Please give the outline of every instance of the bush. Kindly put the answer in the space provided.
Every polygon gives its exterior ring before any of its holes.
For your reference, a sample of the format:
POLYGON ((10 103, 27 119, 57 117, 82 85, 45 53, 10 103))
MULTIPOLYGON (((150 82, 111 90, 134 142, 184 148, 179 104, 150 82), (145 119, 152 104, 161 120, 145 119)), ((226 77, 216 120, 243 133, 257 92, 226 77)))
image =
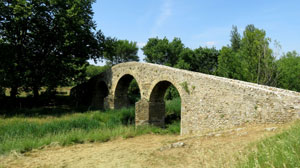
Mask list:
POLYGON ((165 123, 167 124, 171 124, 172 122, 177 121, 181 119, 181 101, 180 97, 178 97, 172 100, 168 100, 167 99, 165 108, 166 114, 165 123))

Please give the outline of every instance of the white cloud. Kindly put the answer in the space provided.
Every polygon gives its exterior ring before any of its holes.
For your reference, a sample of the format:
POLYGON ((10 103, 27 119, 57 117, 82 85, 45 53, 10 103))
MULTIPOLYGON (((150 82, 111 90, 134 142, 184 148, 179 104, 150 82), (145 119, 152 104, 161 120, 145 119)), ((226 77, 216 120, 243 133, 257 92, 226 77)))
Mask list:
POLYGON ((171 0, 164 0, 164 1, 161 7, 161 11, 160 14, 156 20, 154 25, 152 29, 152 35, 150 36, 155 36, 157 33, 157 31, 165 22, 172 14, 172 10, 171 5, 172 4, 171 0))

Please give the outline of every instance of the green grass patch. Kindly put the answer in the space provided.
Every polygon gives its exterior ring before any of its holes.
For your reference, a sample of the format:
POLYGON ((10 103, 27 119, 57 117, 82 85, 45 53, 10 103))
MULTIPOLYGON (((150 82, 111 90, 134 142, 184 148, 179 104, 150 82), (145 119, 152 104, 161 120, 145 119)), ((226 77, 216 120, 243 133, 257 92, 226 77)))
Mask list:
POLYGON ((249 150, 251 150, 247 157, 244 161, 239 163, 237 167, 245 168, 260 167, 265 168, 270 167, 300 167, 300 121, 297 121, 291 128, 281 133, 271 137, 265 139, 251 146, 249 150))
MULTIPOLYGON (((94 111, 83 113, 79 113, 67 114, 59 116, 43 116, 36 115, 29 117, 19 116, 11 117, 0 117, 0 154, 6 154, 13 150, 20 152, 26 152, 53 143, 57 143, 61 145, 68 145, 77 143, 94 142, 94 141, 103 142, 119 137, 128 138, 144 134, 152 133, 161 134, 180 134, 180 121, 173 122, 164 129, 152 126, 142 126, 135 129, 134 122, 135 110, 132 106, 132 108, 116 110, 100 111, 94 111)), ((34 112, 37 109, 33 109, 34 112)))
POLYGON ((166 124, 171 124, 175 121, 179 121, 181 118, 181 101, 180 97, 178 97, 171 100, 168 100, 164 103, 166 103, 165 109, 166 113, 166 117, 165 120, 166 124))

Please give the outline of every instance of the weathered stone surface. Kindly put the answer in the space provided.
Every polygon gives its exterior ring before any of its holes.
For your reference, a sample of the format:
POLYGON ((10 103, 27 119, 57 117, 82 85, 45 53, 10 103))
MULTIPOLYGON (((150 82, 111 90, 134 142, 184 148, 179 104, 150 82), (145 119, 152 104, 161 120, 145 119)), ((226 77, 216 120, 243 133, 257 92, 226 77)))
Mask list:
POLYGON ((105 82, 108 89, 108 96, 104 99, 100 94, 106 93, 96 87, 100 85, 96 83, 94 90, 94 96, 99 104, 107 108, 117 108, 126 107, 128 104, 126 97, 129 82, 134 78, 137 82, 140 89, 141 96, 141 100, 136 103, 136 125, 147 124, 149 123, 159 125, 164 125, 164 112, 163 96, 168 86, 172 84, 177 88, 181 98, 181 134, 202 134, 206 132, 222 129, 231 128, 246 123, 283 123, 299 118, 300 110, 300 93, 246 82, 178 69, 165 66, 146 63, 129 62, 116 65, 109 70, 103 73, 93 80, 97 82, 105 82))

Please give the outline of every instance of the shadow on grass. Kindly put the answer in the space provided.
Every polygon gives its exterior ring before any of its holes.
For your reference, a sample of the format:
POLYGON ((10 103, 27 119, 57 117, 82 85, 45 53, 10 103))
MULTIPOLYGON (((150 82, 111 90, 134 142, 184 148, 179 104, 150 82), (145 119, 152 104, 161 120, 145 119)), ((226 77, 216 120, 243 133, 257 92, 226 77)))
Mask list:
POLYGON ((59 117, 63 115, 75 113, 83 113, 94 109, 88 106, 78 106, 74 105, 70 96, 56 96, 50 99, 45 97, 41 97, 37 100, 31 97, 25 97, 27 98, 22 97, 14 99, 7 97, 0 99, 0 116, 2 116, 6 118, 15 117, 13 116, 32 117, 46 117, 48 116, 59 117))

